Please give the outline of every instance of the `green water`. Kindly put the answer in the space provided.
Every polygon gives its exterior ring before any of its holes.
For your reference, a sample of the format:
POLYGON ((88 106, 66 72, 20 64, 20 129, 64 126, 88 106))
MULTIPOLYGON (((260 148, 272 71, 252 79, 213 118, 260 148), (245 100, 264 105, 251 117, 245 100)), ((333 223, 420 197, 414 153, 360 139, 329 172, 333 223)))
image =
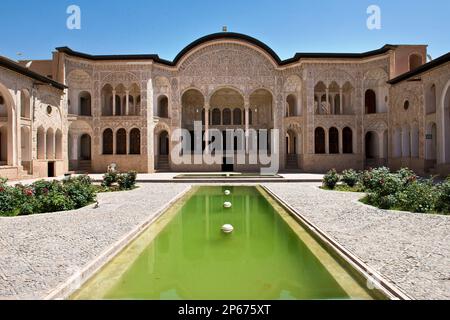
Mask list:
POLYGON ((102 295, 102 299, 235 299, 251 299, 346 299, 351 298, 331 275, 318 259, 266 199, 253 187, 201 187, 182 207, 174 217, 148 246, 142 251, 130 266, 102 295), (235 229, 234 234, 226 235, 220 231, 223 224, 232 224, 235 229), (230 201, 234 206, 230 209, 223 209, 224 201, 230 201), (224 189, 232 190, 232 195, 224 196, 224 189))

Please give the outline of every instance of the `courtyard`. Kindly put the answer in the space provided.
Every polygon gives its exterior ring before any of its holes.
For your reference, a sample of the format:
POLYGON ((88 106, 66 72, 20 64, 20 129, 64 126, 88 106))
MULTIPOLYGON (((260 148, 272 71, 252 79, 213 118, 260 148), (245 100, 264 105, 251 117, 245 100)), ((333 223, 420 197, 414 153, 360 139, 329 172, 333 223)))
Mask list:
MULTIPOLYGON (((8 218, 0 218, 0 299, 35 299, 56 298, 63 293, 65 285, 90 268, 103 264, 140 231, 151 223, 195 183, 169 183, 164 181, 139 183, 136 190, 114 193, 98 194, 98 205, 93 205, 77 210, 58 213, 8 218)), ((357 202, 363 194, 335 192, 320 190, 320 182, 262 182, 262 184, 316 226, 403 292, 413 299, 450 299, 450 220, 449 216, 419 214, 381 210, 357 202)))

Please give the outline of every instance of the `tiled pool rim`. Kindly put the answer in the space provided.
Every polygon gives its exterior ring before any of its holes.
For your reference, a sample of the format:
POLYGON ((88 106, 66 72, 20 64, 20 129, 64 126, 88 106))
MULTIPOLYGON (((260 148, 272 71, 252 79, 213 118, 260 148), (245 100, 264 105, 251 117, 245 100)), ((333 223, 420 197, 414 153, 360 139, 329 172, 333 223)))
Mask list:
MULTIPOLYGON (((250 184, 248 186, 258 187, 268 194, 273 200, 285 210, 321 245, 340 263, 343 263, 350 273, 357 278, 359 282, 363 283, 371 279, 373 283, 377 284, 374 290, 386 297, 393 300, 412 300, 412 298, 388 281, 358 258, 351 253, 312 223, 296 210, 279 197, 268 188, 260 185, 250 184)), ((62 300, 67 299, 85 284, 89 280, 126 248, 130 244, 145 232, 147 228, 159 219, 170 209, 184 198, 189 196, 192 190, 201 186, 197 184, 189 186, 171 200, 154 215, 142 223, 107 249, 98 257, 55 289, 45 297, 45 300, 62 300)))

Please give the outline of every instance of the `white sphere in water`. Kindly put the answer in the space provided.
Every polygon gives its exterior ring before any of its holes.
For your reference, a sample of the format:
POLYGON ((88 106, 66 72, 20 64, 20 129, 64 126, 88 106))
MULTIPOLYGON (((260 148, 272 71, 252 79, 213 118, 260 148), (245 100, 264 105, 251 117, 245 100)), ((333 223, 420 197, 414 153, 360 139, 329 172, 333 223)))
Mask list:
POLYGON ((234 227, 233 226, 229 224, 224 224, 226 225, 222 226, 222 231, 227 234, 232 233, 234 231, 234 227))
POLYGON ((224 204, 224 208, 231 208, 232 207, 232 203, 230 202, 225 202, 224 204))
POLYGON ((228 196, 229 195, 231 194, 231 191, 229 190, 225 190, 224 194, 228 196))

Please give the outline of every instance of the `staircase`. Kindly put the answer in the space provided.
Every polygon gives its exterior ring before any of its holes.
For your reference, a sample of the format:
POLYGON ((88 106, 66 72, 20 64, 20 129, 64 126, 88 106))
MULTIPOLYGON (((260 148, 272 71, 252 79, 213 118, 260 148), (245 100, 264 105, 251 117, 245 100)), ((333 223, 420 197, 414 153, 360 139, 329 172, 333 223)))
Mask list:
POLYGON ((298 156, 295 154, 288 154, 286 157, 286 169, 288 170, 292 170, 299 169, 298 164, 298 156))
POLYGON ((89 173, 92 171, 92 167, 91 160, 80 160, 78 164, 77 173, 89 173))
POLYGON ((157 167, 157 171, 160 172, 166 172, 170 171, 169 160, 169 156, 167 155, 160 155, 158 156, 157 167))

